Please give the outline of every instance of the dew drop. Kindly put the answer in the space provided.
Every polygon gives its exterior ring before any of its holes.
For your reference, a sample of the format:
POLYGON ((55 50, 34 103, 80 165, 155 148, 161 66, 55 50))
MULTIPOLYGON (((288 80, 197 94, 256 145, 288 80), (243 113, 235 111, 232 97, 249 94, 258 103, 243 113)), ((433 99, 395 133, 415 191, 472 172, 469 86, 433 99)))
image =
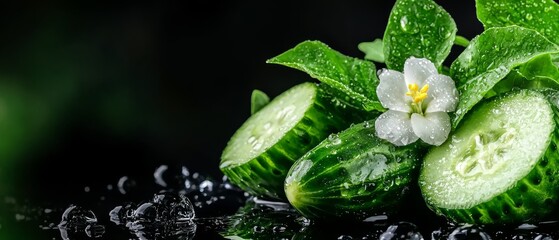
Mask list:
POLYGON ((109 220, 117 225, 126 225, 133 217, 136 206, 134 203, 128 202, 123 205, 119 206, 117 206, 110 211, 109 214, 109 220))
POLYGON ((167 187, 167 183, 165 181, 163 177, 163 175, 168 168, 168 166, 166 165, 162 165, 158 167, 153 174, 155 181, 155 183, 163 187, 167 187))
POLYGON ((265 231, 265 228, 261 226, 254 226, 253 228, 253 232, 257 233, 261 233, 265 231))
POLYGON ((89 225, 85 228, 85 232, 88 237, 93 238, 101 238, 105 232, 105 227, 102 225, 89 225))
POLYGON ((128 177, 129 176, 124 176, 120 178, 117 184, 118 189, 120 193, 124 195, 128 193, 130 190, 136 186, 136 182, 128 177))
POLYGON ((491 240, 491 237, 486 233, 480 230, 480 229, 469 224, 468 224, 457 227, 450 235, 449 234, 448 240, 470 239, 491 240))
POLYGON ((408 21, 407 16, 403 16, 400 20, 400 26, 401 28, 404 32, 408 31, 408 21))
POLYGON ((97 225, 97 218, 93 212, 93 211, 86 209, 76 205, 71 205, 63 212, 62 216, 61 221, 58 226, 62 239, 69 240, 71 234, 85 231, 90 225, 97 225))
POLYGON ((424 238, 419 232, 416 225, 412 223, 408 222, 399 222, 398 224, 390 225, 385 232, 380 235, 379 240, 394 240, 398 239, 415 240, 423 240, 424 238))
POLYGON ((533 239, 536 240, 553 240, 553 239, 550 235, 546 234, 539 234, 533 239))

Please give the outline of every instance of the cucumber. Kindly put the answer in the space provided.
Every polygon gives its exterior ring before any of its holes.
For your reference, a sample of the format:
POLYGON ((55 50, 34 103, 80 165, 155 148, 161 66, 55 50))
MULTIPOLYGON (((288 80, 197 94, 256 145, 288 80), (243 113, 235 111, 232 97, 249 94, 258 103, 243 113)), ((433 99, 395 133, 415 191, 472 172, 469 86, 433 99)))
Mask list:
POLYGON ((559 154, 556 149, 559 138, 557 108, 549 102, 544 94, 531 90, 517 90, 488 99, 479 105, 470 113, 447 141, 440 146, 431 148, 426 155, 420 172, 419 183, 422 194, 428 206, 438 214, 456 222, 480 224, 515 224, 540 221, 550 216, 558 204, 559 190, 559 154))
POLYGON ((403 147, 398 147, 375 136, 374 120, 369 120, 351 127, 337 134, 333 134, 299 159, 291 168, 285 180, 285 190, 289 203, 303 215, 309 218, 327 220, 338 219, 361 220, 377 214, 383 214, 396 211, 406 197, 411 187, 416 186, 421 157, 421 149, 417 143, 403 147))
POLYGON ((221 157, 220 170, 236 185, 242 189, 254 195, 266 198, 279 199, 285 199, 283 188, 284 179, 293 162, 324 139, 331 133, 339 131, 349 126, 354 120, 358 121, 362 119, 358 112, 345 107, 339 102, 315 83, 305 82, 292 87, 275 98, 261 109, 249 117, 233 135, 230 139, 222 153, 221 157))

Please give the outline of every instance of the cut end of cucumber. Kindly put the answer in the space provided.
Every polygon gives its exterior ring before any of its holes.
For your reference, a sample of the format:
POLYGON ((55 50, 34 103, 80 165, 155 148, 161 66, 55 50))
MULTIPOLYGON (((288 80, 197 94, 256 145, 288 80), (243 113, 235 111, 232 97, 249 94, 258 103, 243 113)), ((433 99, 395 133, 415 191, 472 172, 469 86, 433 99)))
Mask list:
POLYGON ((550 143, 550 137, 554 130, 553 111, 549 103, 542 94, 526 90, 522 90, 496 98, 481 105, 464 120, 449 141, 438 147, 433 148, 426 156, 422 168, 419 182, 426 201, 434 207, 447 209, 467 209, 490 200, 512 188, 531 171, 544 154, 550 143))
POLYGON ((299 184, 301 180, 313 165, 313 161, 306 159, 301 159, 295 163, 292 167, 292 173, 287 176, 285 180, 285 186, 284 188, 286 196, 289 202, 297 209, 301 204, 305 202, 304 197, 301 193, 300 184, 299 184))
POLYGON ((291 129, 302 119, 310 105, 313 104, 317 89, 315 83, 302 83, 288 90, 272 100, 270 103, 250 117, 237 131, 230 140, 223 152, 220 168, 239 165, 247 162, 254 158, 275 144, 291 129))
POLYGON ((285 185, 285 193, 288 200, 290 204, 296 208, 298 208, 304 200, 302 199, 301 198, 300 191, 300 187, 298 183, 299 182, 292 182, 290 183, 285 185))

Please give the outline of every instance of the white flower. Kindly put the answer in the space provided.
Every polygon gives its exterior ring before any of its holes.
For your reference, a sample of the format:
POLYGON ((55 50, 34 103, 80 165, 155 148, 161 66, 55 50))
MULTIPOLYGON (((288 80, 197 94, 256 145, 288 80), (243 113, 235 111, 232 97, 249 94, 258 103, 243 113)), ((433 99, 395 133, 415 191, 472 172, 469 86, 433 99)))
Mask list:
POLYGON ((377 118, 375 125, 377 136, 399 146, 407 145, 414 142, 419 138, 430 145, 441 145, 447 138, 451 129, 450 119, 447 113, 454 111, 458 102, 458 93, 453 80, 449 77, 438 73, 433 63, 427 59, 412 57, 406 60, 403 73, 394 70, 382 69, 379 73, 380 82, 376 90, 378 97, 383 107, 390 109, 377 118))

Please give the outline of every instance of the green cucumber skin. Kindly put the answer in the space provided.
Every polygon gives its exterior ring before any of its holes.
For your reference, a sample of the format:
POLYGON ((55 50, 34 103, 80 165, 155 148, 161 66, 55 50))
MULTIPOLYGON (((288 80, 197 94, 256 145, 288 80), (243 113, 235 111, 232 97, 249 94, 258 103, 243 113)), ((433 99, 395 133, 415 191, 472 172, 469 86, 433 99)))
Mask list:
POLYGON ((359 121, 371 114, 353 110, 352 108, 347 107, 335 106, 335 99, 318 85, 314 102, 304 115, 303 119, 291 129, 274 145, 255 158, 246 163, 240 165, 221 168, 221 170, 230 180, 233 183, 242 189, 256 196, 281 200, 286 200, 285 194, 283 188, 284 179, 289 169, 297 159, 323 140, 331 133, 339 131, 347 127, 354 121, 359 121))
POLYGON ((309 218, 327 220, 337 219, 360 220, 376 214, 382 214, 396 210, 408 194, 410 188, 415 187, 421 156, 419 145, 415 144, 404 147, 397 147, 375 136, 374 121, 368 121, 353 126, 331 138, 325 140, 298 160, 291 168, 287 178, 285 188, 288 192, 291 184, 297 184, 297 189, 288 201, 303 215, 309 218), (349 169, 347 164, 357 164, 366 160, 359 156, 367 153, 374 154, 380 154, 386 157, 386 164, 389 170, 382 173, 380 177, 355 182, 351 182, 351 175, 362 168, 349 169), (296 167, 306 160, 312 161, 312 165, 304 172, 296 167), (296 179, 290 180, 288 179, 297 175, 303 175, 296 179), (341 139, 340 145, 331 144, 341 139))
POLYGON ((438 208, 432 205, 427 202, 427 206, 436 213, 458 223, 465 223, 489 225, 500 224, 538 223, 547 219, 550 215, 554 214, 559 203, 559 152, 556 150, 559 143, 559 111, 555 105, 551 104, 554 114, 553 118, 555 125, 555 129, 551 134, 550 138, 551 140, 544 154, 540 159, 532 170, 523 178, 516 182, 514 187, 490 200, 467 209, 452 209, 438 208))

